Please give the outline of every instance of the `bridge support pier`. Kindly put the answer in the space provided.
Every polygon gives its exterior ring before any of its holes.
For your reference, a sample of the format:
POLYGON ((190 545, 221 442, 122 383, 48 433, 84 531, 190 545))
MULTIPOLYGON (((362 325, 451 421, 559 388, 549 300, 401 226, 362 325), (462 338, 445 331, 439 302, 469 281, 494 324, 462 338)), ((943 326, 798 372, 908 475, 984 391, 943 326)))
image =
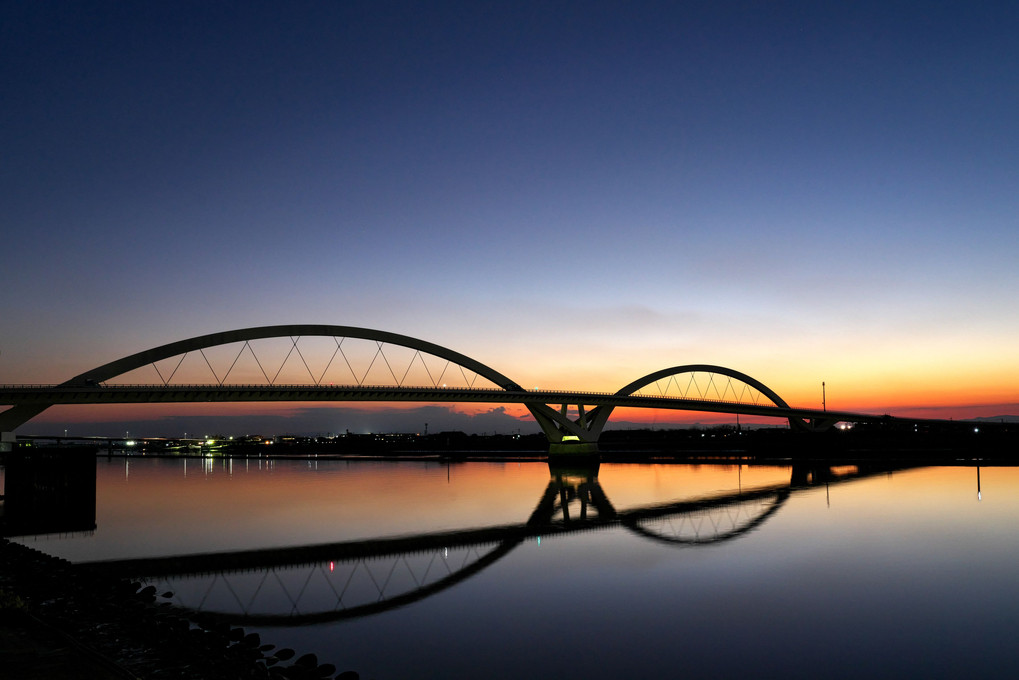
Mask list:
POLYGON ((599 459, 598 439, 601 432, 603 423, 593 420, 583 404, 576 405, 578 416, 575 421, 568 414, 568 404, 563 404, 556 410, 544 404, 531 404, 527 406, 549 441, 549 460, 578 461, 593 461, 597 463, 599 459))
POLYGON ((554 459, 567 461, 574 460, 586 459, 590 458, 597 462, 599 457, 599 448, 597 442, 568 441, 564 442, 550 442, 549 447, 549 461, 554 459))
POLYGON ((4 495, 4 512, 0 520, 0 534, 7 536, 93 531, 96 527, 96 447, 34 447, 30 449, 21 449, 7 456, 4 495))

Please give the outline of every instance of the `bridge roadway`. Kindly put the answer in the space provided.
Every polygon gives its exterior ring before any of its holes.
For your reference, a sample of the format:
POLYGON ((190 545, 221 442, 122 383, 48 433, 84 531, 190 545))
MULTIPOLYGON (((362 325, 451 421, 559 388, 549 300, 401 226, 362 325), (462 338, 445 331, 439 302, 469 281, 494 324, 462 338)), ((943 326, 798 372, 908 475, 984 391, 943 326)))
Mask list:
POLYGON ((102 385, 77 386, 56 385, 0 385, 0 404, 23 405, 216 402, 292 401, 303 402, 328 401, 332 402, 371 401, 507 403, 528 405, 561 404, 581 404, 587 407, 601 406, 646 408, 736 414, 779 418, 816 419, 861 423, 900 420, 891 416, 727 401, 646 395, 556 390, 517 390, 494 388, 454 388, 333 385, 102 385))

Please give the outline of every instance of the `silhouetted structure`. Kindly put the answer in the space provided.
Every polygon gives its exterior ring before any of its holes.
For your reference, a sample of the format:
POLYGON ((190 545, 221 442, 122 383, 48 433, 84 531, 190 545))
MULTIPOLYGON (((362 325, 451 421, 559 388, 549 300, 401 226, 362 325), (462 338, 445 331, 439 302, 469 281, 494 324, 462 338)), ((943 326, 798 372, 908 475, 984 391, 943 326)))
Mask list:
POLYGON ((31 535, 93 531, 96 526, 96 449, 91 447, 18 449, 5 455, 5 478, 0 533, 4 536, 31 535))
POLYGON ((693 364, 670 367, 639 378, 612 394, 568 390, 526 389, 485 364, 447 348, 412 337, 372 329, 324 325, 285 325, 241 329, 191 338, 140 352, 85 372, 56 386, 0 386, 0 402, 13 406, 0 414, 0 431, 4 444, 9 444, 13 430, 54 404, 258 401, 382 401, 512 403, 525 405, 545 433, 553 454, 594 452, 606 423, 617 406, 751 415, 786 419, 794 429, 824 431, 841 421, 862 422, 895 421, 887 416, 792 407, 763 383, 738 371, 717 365, 693 364), (176 368, 165 378, 156 363, 179 356, 178 367, 190 351, 200 353, 214 383, 181 385, 172 383, 176 368), (337 346, 325 368, 318 375, 310 369, 297 343, 304 336, 331 337, 337 346), (287 337, 294 346, 272 378, 255 353, 251 341, 287 337), (368 368, 358 376, 343 350, 343 341, 351 338, 374 342, 378 349, 368 368), (234 384, 226 382, 239 357, 249 351, 265 380, 265 384, 234 384), (303 384, 279 384, 275 381, 295 350, 311 381, 303 384), (162 384, 140 385, 107 384, 109 380, 151 364, 162 384), (231 365, 218 375, 203 350, 229 344, 241 346, 231 365), (322 380, 339 353, 354 381, 344 385, 322 380), (380 357, 395 385, 372 385, 364 383, 369 371, 380 357), (413 353, 408 365, 395 367, 385 353, 386 344, 413 353), (423 367, 429 385, 407 385, 405 381, 414 367, 423 367), (443 381, 447 373, 463 375, 466 387, 450 387, 443 381), (425 361, 426 354, 440 362, 432 372, 425 361), (476 386, 479 376, 494 387, 476 386), (644 389, 655 386, 657 393, 644 389))

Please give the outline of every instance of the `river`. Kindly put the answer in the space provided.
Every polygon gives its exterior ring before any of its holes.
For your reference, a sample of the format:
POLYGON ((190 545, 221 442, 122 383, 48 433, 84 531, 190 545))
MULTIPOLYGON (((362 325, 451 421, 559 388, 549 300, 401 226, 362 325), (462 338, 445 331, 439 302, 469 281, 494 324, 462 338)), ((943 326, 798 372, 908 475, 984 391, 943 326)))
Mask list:
POLYGON ((371 678, 688 678, 777 677, 789 678, 960 677, 1019 671, 1019 653, 1013 639, 1019 620, 1019 467, 903 467, 891 465, 798 466, 780 465, 603 464, 595 470, 553 470, 544 462, 384 462, 371 460, 174 458, 129 457, 97 459, 95 531, 15 539, 54 555, 136 577, 174 594, 170 601, 180 607, 211 612, 270 641, 371 678))

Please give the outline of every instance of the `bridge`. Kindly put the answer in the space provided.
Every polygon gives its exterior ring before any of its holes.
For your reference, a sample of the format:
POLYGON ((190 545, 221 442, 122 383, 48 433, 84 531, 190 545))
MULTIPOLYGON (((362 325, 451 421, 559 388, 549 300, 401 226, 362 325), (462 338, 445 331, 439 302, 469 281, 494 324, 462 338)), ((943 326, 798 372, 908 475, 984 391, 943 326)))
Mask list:
POLYGON ((888 422, 889 416, 792 407, 763 383, 734 369, 708 364, 675 365, 646 375, 612 393, 548 389, 527 389, 489 366, 458 352, 420 339, 379 330, 334 325, 278 325, 235 330, 194 337, 146 350, 91 369, 57 385, 0 385, 0 403, 11 407, 0 413, 0 431, 9 446, 14 430, 53 405, 206 402, 352 402, 359 401, 524 404, 544 432, 554 453, 593 451, 613 410, 620 407, 663 409, 760 416, 787 420, 792 428, 815 431, 828 429, 838 422, 888 422))
POLYGON ((489 567, 529 540, 552 540, 576 533, 621 527, 639 537, 678 549, 705 548, 733 541, 756 531, 779 512, 793 495, 908 469, 908 466, 882 465, 840 467, 793 465, 789 482, 737 489, 617 511, 599 484, 596 468, 573 472, 550 466, 551 478, 530 516, 522 523, 404 536, 314 545, 83 563, 106 575, 145 581, 159 592, 173 592, 172 604, 188 613, 225 620, 232 625, 298 626, 363 617, 404 606, 449 589, 489 567))

